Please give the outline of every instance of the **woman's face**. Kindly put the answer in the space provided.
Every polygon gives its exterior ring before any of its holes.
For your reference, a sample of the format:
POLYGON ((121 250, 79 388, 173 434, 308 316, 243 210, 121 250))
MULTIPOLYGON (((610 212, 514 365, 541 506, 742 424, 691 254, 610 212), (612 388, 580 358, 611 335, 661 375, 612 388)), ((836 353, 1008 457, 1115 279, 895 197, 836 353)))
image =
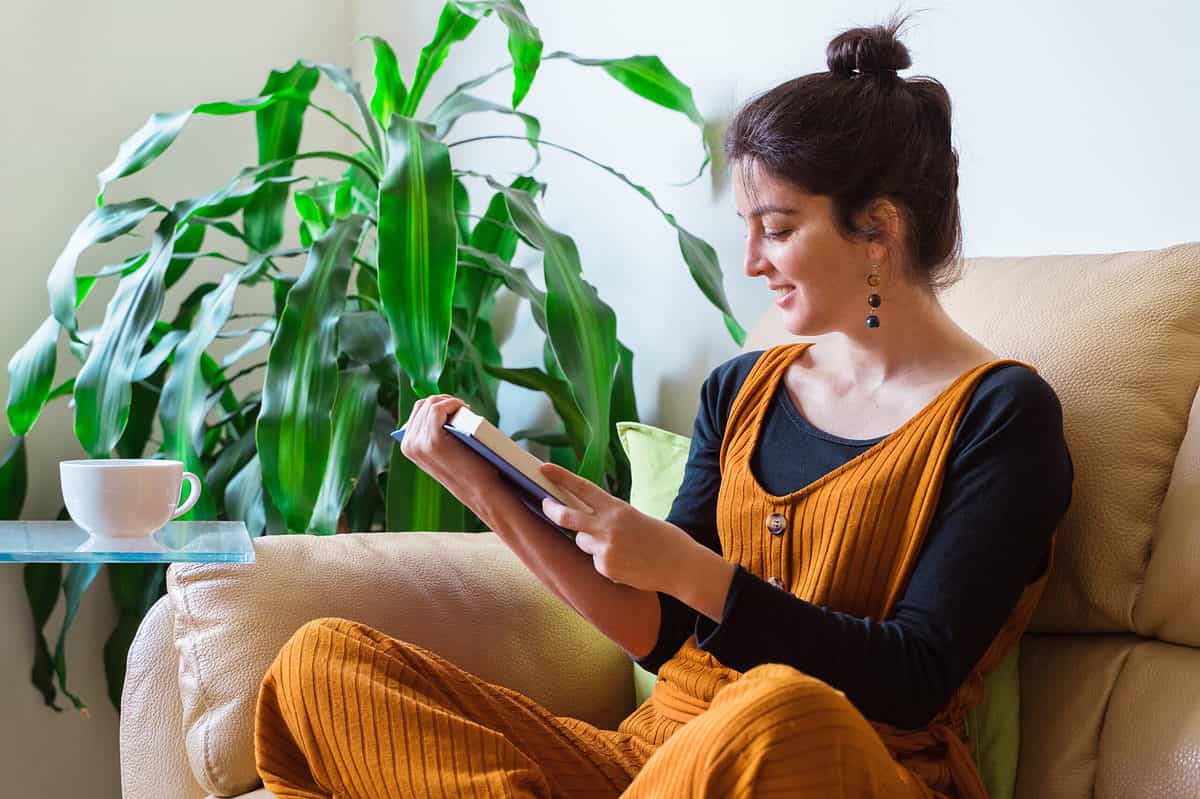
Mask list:
POLYGON ((747 226, 744 271, 750 277, 763 277, 766 288, 785 287, 772 293, 778 305, 782 298, 781 314, 788 330, 794 335, 811 336, 863 327, 870 310, 866 297, 873 292, 866 279, 871 269, 873 251, 864 243, 847 241, 834 227, 831 200, 826 196, 810 194, 790 183, 775 178, 755 164, 747 177, 742 163, 732 165, 736 210, 747 226))

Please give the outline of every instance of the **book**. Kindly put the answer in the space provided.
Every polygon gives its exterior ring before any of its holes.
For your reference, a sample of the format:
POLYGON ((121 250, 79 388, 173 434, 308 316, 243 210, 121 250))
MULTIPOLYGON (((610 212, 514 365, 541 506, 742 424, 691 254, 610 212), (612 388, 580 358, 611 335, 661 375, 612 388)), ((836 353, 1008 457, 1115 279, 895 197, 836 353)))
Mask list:
MULTIPOLYGON (((571 492, 557 485, 544 476, 540 470, 543 461, 519 445, 485 418, 462 406, 443 424, 443 428, 464 444, 492 463, 510 486, 519 500, 537 516, 573 540, 576 532, 563 527, 552 521, 542 510, 542 500, 548 496, 569 507, 586 512, 594 510, 571 492)), ((406 424, 390 434, 398 442, 402 440, 406 424)))

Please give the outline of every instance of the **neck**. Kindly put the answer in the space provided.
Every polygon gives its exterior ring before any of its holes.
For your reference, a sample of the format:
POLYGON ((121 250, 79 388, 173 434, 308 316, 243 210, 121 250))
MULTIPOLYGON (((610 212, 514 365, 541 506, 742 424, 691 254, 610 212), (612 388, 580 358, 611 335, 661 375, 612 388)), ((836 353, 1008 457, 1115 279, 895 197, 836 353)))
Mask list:
POLYGON ((816 337, 823 352, 821 360, 838 366, 830 372, 843 376, 846 385, 857 393, 870 394, 889 383, 910 378, 917 380, 961 359, 975 342, 951 319, 935 296, 921 288, 901 289, 893 284, 893 289, 885 293, 883 304, 875 311, 882 324, 877 328, 866 328, 864 313, 844 330, 816 337))

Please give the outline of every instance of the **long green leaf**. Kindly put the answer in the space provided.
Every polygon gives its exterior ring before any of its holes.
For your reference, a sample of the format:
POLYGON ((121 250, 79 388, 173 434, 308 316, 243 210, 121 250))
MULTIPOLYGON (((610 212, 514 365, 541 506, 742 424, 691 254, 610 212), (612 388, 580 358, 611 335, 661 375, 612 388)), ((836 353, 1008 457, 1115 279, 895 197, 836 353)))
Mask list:
POLYGON ((206 226, 198 224, 191 224, 182 227, 174 248, 173 257, 166 270, 164 277, 164 289, 171 289, 197 259, 197 255, 201 250, 206 230, 206 226))
POLYGON ((484 367, 488 373, 517 386, 541 393, 551 400, 552 405, 564 424, 566 432, 575 446, 580 457, 584 454, 590 433, 588 421, 580 411, 574 398, 573 392, 567 382, 534 367, 512 368, 488 365, 484 367))
POLYGON ((58 712, 64 710, 56 703, 57 693, 54 683, 53 663, 45 633, 45 625, 57 604, 59 591, 62 585, 62 563, 26 563, 23 569, 23 581, 28 604, 30 608, 34 627, 34 658, 31 670, 31 681, 41 694, 45 705, 58 712))
POLYGON ((57 343, 61 326, 52 315, 42 323, 34 334, 10 359, 8 369, 10 383, 7 405, 7 414, 10 428, 15 436, 24 436, 32 428, 47 400, 52 386, 56 365, 57 343))
POLYGON ((399 373, 394 356, 392 336, 387 320, 376 311, 356 311, 342 314, 338 321, 338 331, 339 349, 354 362, 370 367, 383 378, 393 381, 399 380, 399 373))
POLYGON ((611 401, 611 421, 613 425, 610 435, 610 452, 615 463, 616 476, 616 485, 608 487, 612 493, 625 501, 629 500, 631 473, 630 461, 621 444, 616 429, 616 424, 621 421, 640 421, 637 409, 633 377, 633 351, 618 340, 620 356, 618 368, 615 376, 611 401))
POLYGON ((705 120, 695 104, 691 89, 681 81, 655 55, 640 55, 610 59, 584 58, 565 51, 557 51, 545 56, 544 60, 565 58, 581 66, 598 66, 613 78, 636 94, 663 107, 683 114, 696 125, 700 132, 702 145, 705 156, 695 176, 684 184, 692 182, 699 177, 712 158, 705 120))
POLYGON ((143 269, 122 279, 108 305, 100 331, 90 345, 88 356, 76 379, 75 397, 76 406, 75 433, 82 446, 93 457, 106 457, 119 440, 127 422, 132 392, 131 381, 144 345, 161 309, 163 294, 163 275, 171 257, 177 220, 174 214, 168 214, 155 232, 150 258, 143 269))
POLYGON ((451 0, 443 7, 433 39, 422 49, 414 74, 412 86, 399 113, 405 117, 414 117, 419 104, 430 81, 447 57, 450 47, 456 42, 464 40, 474 29, 478 22, 478 17, 461 9, 455 1, 451 0))
POLYGON ((52 314, 63 327, 70 331, 76 330, 76 312, 78 291, 75 271, 77 262, 82 252, 92 245, 109 241, 130 231, 152 212, 163 209, 159 203, 149 198, 142 198, 93 209, 74 231, 65 247, 56 260, 47 279, 52 314))
MULTIPOLYGON (((261 92, 260 96, 273 96, 286 89, 289 99, 256 110, 256 127, 259 163, 266 163, 294 155, 298 152, 307 102, 321 75, 317 69, 298 62, 286 71, 272 70, 261 92)), ((243 213, 244 232, 252 248, 260 252, 267 252, 278 246, 283 237, 283 223, 289 187, 278 183, 269 183, 259 188, 243 213)), ((287 162, 266 173, 270 178, 290 175, 291 164, 287 162)))
POLYGON ((112 705, 119 713, 121 695, 124 684, 128 652, 142 620, 158 598, 165 593, 164 577, 167 564, 151 563, 108 563, 110 592, 117 615, 116 625, 104 644, 103 657, 108 695, 112 705))
POLYGON ((493 9, 508 29, 508 49, 513 58, 514 84, 510 105, 514 110, 527 94, 540 64, 543 45, 539 30, 532 24, 520 0, 458 0, 457 4, 460 8, 470 10, 477 14, 483 14, 493 9))
POLYGON ((365 218, 356 215, 335 221, 326 235, 314 243, 305 270, 289 292, 270 351, 256 436, 265 490, 281 512, 289 531, 306 532, 325 472, 331 437, 330 411, 337 395, 337 321, 344 307, 353 254, 365 227, 365 218))
MULTIPOLYGON (((115 446, 117 456, 123 458, 140 458, 144 456, 153 429, 162 387, 166 374, 165 362, 159 364, 152 372, 133 384, 129 412, 129 420, 115 446)), ((175 333, 166 322, 158 321, 154 325, 145 347, 147 351, 139 361, 139 365, 145 363, 164 338, 169 336, 176 341, 175 333)))
MULTIPOLYGON (((34 658, 30 679, 42 695, 45 705, 61 713, 62 709, 56 702, 57 693, 53 680, 53 667, 44 628, 57 603, 58 592, 61 585, 61 563, 28 563, 23 566, 23 583, 34 626, 34 658)), ((0 462, 0 519, 13 520, 18 519, 26 496, 28 482, 25 437, 17 436, 0 462)))
POLYGON ((154 233, 149 256, 144 267, 122 279, 109 303, 100 330, 90 344, 87 358, 77 377, 74 396, 76 402, 75 433, 82 446, 93 457, 106 457, 120 438, 128 419, 132 377, 146 341, 162 308, 166 270, 172 258, 179 226, 185 223, 199 210, 219 202, 231 193, 244 178, 255 176, 270 167, 264 165, 244 170, 225 187, 209 195, 176 203, 163 219, 154 233))
POLYGON ((510 188, 488 178, 489 186, 505 194, 511 217, 524 236, 544 253, 543 266, 547 289, 546 314, 549 340, 557 361, 567 376, 570 389, 590 428, 587 448, 582 459, 579 474, 602 486, 610 434, 610 400, 619 358, 615 313, 599 296, 594 287, 583 279, 578 252, 573 240, 545 223, 528 193, 510 188))
MULTIPOLYGON (((627 176, 610 166, 597 161, 573 149, 549 142, 541 142, 570 153, 604 170, 633 189, 650 203, 677 232, 677 244, 694 281, 711 304, 722 311, 726 327, 737 344, 741 346, 745 338, 745 331, 734 316, 723 287, 722 272, 716 252, 708 243, 683 228, 674 216, 661 207, 647 188, 634 182, 627 176)), ((458 170, 456 174, 483 177, 491 181, 490 177, 467 170, 458 170)), ((517 138, 506 136, 495 136, 487 138, 517 138)))
POLYGON ((228 102, 223 101, 202 103, 184 111, 153 114, 143 126, 120 145, 116 157, 98 176, 99 188, 96 205, 102 206, 104 193, 107 185, 114 180, 134 174, 151 164, 173 143, 188 120, 196 114, 223 116, 235 115, 267 108, 280 101, 293 99, 294 95, 291 89, 285 88, 275 94, 228 102))
POLYGON ((364 36, 359 39, 371 39, 375 57, 374 75, 375 79, 375 88, 370 104, 371 112, 382 128, 386 130, 390 124, 392 114, 402 109, 407 97, 407 90, 401 75, 397 58, 389 43, 383 38, 376 36, 364 36))
POLYGON ((27 458, 24 435, 17 435, 0 462, 0 519, 13 520, 18 519, 25 500, 28 482, 27 458))
POLYGON ((326 534, 336 533, 339 516, 354 486, 353 480, 362 471, 370 439, 369 435, 375 418, 379 379, 365 367, 358 367, 341 372, 332 415, 332 438, 324 476, 308 531, 326 534))
POLYGON ((205 468, 199 457, 203 447, 207 409, 205 401, 209 386, 201 370, 201 357, 223 327, 232 313, 237 286, 254 270, 252 264, 225 275, 216 289, 205 295, 193 325, 176 348, 173 364, 165 383, 159 403, 159 420, 163 430, 162 452, 171 458, 182 461, 186 469, 200 476, 202 487, 200 500, 188 514, 187 519, 216 519, 215 495, 205 483, 205 468))
POLYGON ((67 573, 62 585, 64 595, 66 602, 64 615, 53 657, 55 671, 58 677, 58 687, 87 718, 89 714, 84 702, 67 688, 67 674, 65 648, 66 636, 75 619, 82 596, 97 575, 101 564, 97 563, 73 563, 68 566, 67 573))
POLYGON ((435 136, 432 126, 396 114, 388 131, 390 157, 380 189, 378 234, 378 278, 381 302, 395 338, 396 357, 421 397, 438 393, 437 385, 445 362, 456 273, 457 230, 453 208, 451 167, 448 150, 435 136))
POLYGON ((251 537, 259 537, 266 531, 267 521, 260 458, 255 453, 228 483, 224 495, 224 504, 229 518, 243 521, 251 537))
MULTIPOLYGON (((469 238, 470 246, 476 250, 494 255, 503 262, 510 263, 515 253, 519 237, 507 209, 507 204, 503 194, 494 193, 483 216, 472 230, 469 238)), ((468 312, 467 332, 473 337, 475 326, 480 319, 490 319, 498 285, 498 280, 473 269, 458 279, 463 299, 463 306, 468 312)), ((510 188, 534 192, 544 185, 530 177, 519 176, 510 184, 510 188)), ((460 247, 460 259, 470 262, 474 256, 463 252, 460 247)))
MULTIPOLYGON (((225 505, 225 497, 227 486, 233 478, 255 454, 255 431, 251 428, 225 444, 207 471, 207 481, 213 496, 220 499, 220 504, 227 517, 228 509, 225 505)), ((249 406, 258 400, 243 400, 244 406, 249 406)))

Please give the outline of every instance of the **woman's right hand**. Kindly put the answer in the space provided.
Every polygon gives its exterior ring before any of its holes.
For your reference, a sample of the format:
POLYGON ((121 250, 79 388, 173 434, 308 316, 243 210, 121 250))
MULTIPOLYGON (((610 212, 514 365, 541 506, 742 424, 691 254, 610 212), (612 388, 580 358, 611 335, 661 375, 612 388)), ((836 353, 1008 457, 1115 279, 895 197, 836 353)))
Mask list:
POLYGON ((401 441, 401 452, 423 470, 445 486, 462 501, 464 494, 459 490, 473 488, 494 480, 499 476, 499 471, 489 462, 445 430, 443 426, 458 409, 467 405, 463 400, 446 394, 439 394, 417 400, 414 404, 401 441))

